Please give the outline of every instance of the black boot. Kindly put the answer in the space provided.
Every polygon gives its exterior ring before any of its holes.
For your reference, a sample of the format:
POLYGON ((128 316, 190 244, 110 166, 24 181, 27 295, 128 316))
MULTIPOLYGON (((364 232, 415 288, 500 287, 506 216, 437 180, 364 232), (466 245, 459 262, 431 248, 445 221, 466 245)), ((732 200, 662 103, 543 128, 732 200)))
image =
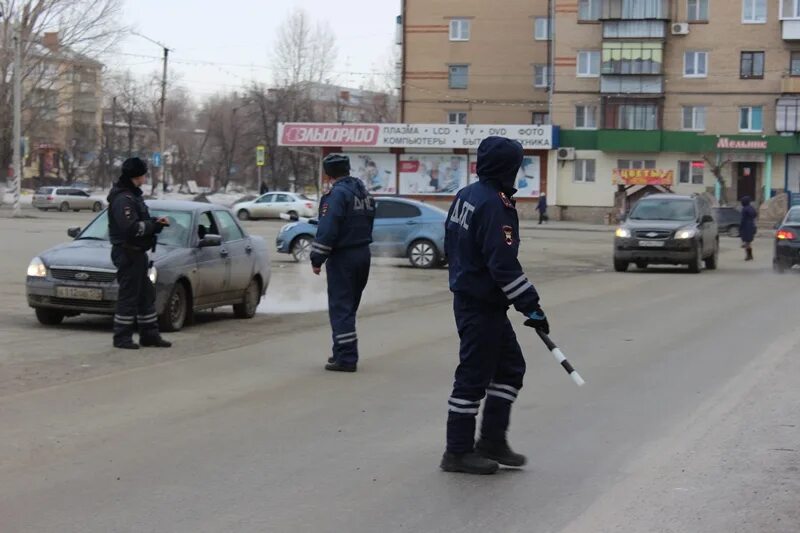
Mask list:
POLYGON ((486 458, 497 462, 504 466, 517 467, 523 466, 527 463, 527 459, 524 455, 513 452, 513 451, 505 440, 501 442, 492 442, 482 439, 476 443, 475 449, 477 453, 486 458))
POLYGON ((114 347, 120 349, 133 350, 137 350, 141 347, 131 340, 126 340, 122 341, 114 341, 114 347))
POLYGON ((141 337, 140 340, 141 346, 145 347, 170 348, 173 344, 163 339, 159 334, 155 336, 149 336, 141 337))
POLYGON ((332 362, 328 362, 325 367, 325 370, 336 372, 347 372, 352 373, 357 371, 357 365, 353 364, 354 365, 347 365, 334 361, 332 362))
POLYGON ((754 260, 754 258, 752 248, 749 248, 749 246, 746 250, 746 261, 750 261, 754 260))
POLYGON ((441 461, 440 468, 446 472, 457 472, 470 474, 483 475, 494 474, 500 467, 496 461, 486 458, 474 452, 459 454, 445 452, 441 461))

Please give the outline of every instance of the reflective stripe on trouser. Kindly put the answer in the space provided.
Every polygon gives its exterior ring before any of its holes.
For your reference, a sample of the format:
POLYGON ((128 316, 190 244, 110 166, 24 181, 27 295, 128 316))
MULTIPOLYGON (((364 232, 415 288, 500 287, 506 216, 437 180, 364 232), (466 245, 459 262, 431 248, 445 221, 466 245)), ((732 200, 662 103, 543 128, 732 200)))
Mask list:
POLYGON ((356 364, 358 360, 358 340, 356 330, 356 317, 362 295, 368 281, 371 257, 369 247, 365 245, 357 248, 335 249, 326 263, 328 291, 329 316, 332 330, 333 346, 333 357, 337 362, 348 365, 356 364))
POLYGON ((112 260, 117 268, 117 279, 119 286, 114 323, 114 340, 116 344, 132 340, 132 336, 138 327, 140 334, 146 336, 158 336, 157 317, 155 306, 155 289, 147 275, 149 260, 146 253, 136 253, 128 252, 118 246, 113 246, 112 251, 112 260))
POLYGON ((467 453, 474 449, 476 417, 481 400, 486 396, 480 436, 491 441, 500 441, 504 439, 509 425, 511 405, 519 393, 525 372, 525 362, 505 308, 492 308, 483 303, 456 293, 454 297, 454 312, 460 340, 460 364, 456 370, 453 392, 448 402, 447 451, 454 453, 467 453))

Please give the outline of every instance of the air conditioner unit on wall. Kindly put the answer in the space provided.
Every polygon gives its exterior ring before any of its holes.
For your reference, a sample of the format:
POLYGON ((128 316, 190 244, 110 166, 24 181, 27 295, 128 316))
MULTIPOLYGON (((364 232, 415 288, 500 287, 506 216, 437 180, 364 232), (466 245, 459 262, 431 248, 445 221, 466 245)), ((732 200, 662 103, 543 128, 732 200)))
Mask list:
POLYGON ((687 35, 689 32, 689 24, 685 22, 678 22, 671 25, 671 33, 674 35, 687 35))
POLYGON ((562 147, 557 150, 557 159, 560 161, 571 161, 575 159, 575 148, 571 147, 562 147))

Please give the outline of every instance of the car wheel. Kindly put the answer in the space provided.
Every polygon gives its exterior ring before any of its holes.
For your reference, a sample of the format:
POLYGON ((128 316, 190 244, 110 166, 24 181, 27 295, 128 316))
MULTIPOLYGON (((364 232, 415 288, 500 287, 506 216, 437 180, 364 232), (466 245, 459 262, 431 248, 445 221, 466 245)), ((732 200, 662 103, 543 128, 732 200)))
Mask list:
POLYGON ((61 212, 65 212, 69 211, 69 204, 66 202, 62 202, 60 205, 59 209, 61 212))
POLYGON ((65 314, 57 310, 44 308, 36 308, 35 313, 38 320, 42 325, 53 326, 61 324, 65 316, 65 314))
POLYGON ((692 259, 689 265, 689 271, 692 273, 700 273, 702 269, 703 258, 702 257, 702 245, 698 242, 695 247, 695 251, 693 255, 692 259))
POLYGON ((629 262, 628 261, 620 260, 615 258, 613 262, 614 262, 614 270, 617 272, 627 272, 629 266, 629 262))
POLYGON ((734 225, 729 227, 727 232, 728 236, 735 238, 738 238, 740 235, 740 229, 738 225, 734 225))
POLYGON ((718 266, 719 256, 719 242, 716 243, 715 249, 712 255, 704 260, 706 269, 711 270, 716 270, 718 266))
POLYGON ((163 312, 159 317, 159 327, 161 331, 168 332, 173 332, 181 330, 186 322, 189 313, 188 304, 188 297, 186 288, 184 284, 179 281, 173 288, 163 312))
POLYGON ((93 204, 92 211, 94 212, 98 212, 102 210, 102 206, 103 207, 101 202, 96 202, 93 204))
POLYGON ((312 240, 309 236, 301 235, 294 240, 291 246, 291 254, 297 262, 304 262, 309 260, 312 243, 312 240))
POLYGON ((249 319, 255 316, 261 297, 260 284, 256 279, 252 279, 245 292, 245 294, 242 302, 233 306, 235 317, 241 319, 249 319))
POLYGON ((237 214, 237 218, 242 221, 247 221, 251 219, 250 213, 245 209, 240 209, 237 214))
POLYGON ((421 239, 414 242, 409 246, 408 253, 408 259, 413 267, 427 269, 433 268, 439 264, 439 253, 436 247, 431 241, 425 239, 421 239))
POLYGON ((293 220, 297 220, 299 219, 299 215, 296 211, 292 210, 291 210, 287 212, 287 215, 293 220))

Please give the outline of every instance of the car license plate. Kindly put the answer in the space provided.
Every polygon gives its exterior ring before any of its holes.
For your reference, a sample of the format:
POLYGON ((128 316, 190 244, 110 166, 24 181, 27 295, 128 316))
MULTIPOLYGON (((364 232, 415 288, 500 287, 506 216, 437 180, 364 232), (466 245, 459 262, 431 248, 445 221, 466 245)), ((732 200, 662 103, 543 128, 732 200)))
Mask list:
POLYGON ((56 287, 56 296, 60 298, 97 301, 101 301, 103 298, 103 294, 102 289, 59 286, 61 287, 56 287))
POLYGON ((664 241, 639 241, 639 246, 645 248, 658 248, 666 246, 664 241))

